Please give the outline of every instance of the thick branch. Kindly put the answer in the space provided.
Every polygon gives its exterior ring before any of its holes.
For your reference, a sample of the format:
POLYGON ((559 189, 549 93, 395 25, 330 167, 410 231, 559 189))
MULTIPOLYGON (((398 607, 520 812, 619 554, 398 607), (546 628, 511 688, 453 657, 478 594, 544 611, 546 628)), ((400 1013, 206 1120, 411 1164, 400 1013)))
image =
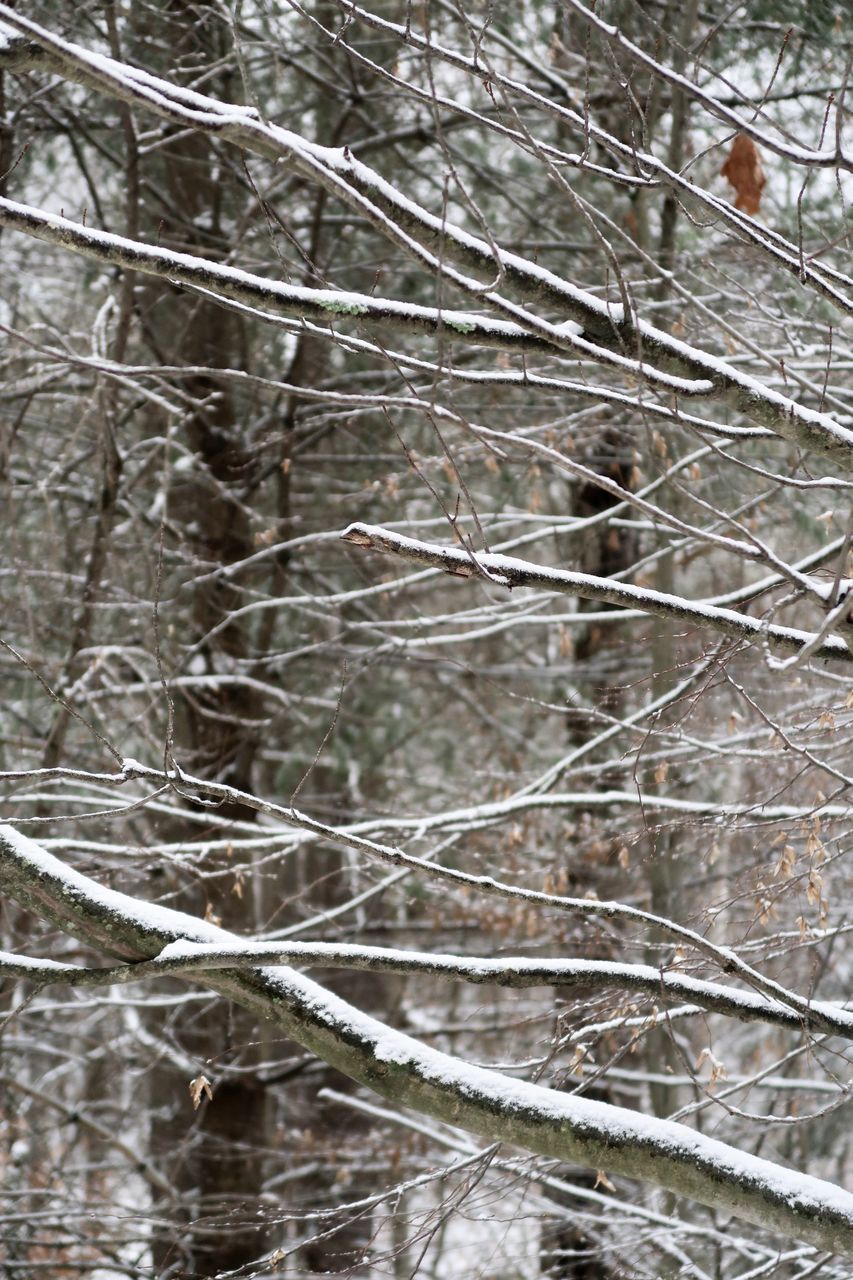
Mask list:
MULTIPOLYGON (((36 41, 53 69, 61 75, 148 110, 168 120, 211 133, 245 149, 272 159, 283 159, 351 207, 428 270, 449 275, 457 284, 467 284, 447 264, 458 264, 480 279, 493 280, 497 266, 506 280, 529 296, 545 298, 584 332, 580 343, 589 357, 644 366, 645 376, 661 383, 676 376, 708 381, 707 391, 756 422, 802 448, 824 454, 847 472, 853 469, 853 433, 825 414, 802 406, 744 374, 728 362, 692 347, 517 255, 506 252, 432 214, 404 196, 345 149, 322 148, 287 130, 262 122, 253 108, 224 103, 70 44, 0 3, 0 18, 36 41), (608 350, 635 353, 635 360, 608 354, 608 350)), ((380 20, 347 2, 348 11, 428 50, 435 46, 406 28, 380 20)), ((531 316, 527 350, 542 350, 544 336, 551 331, 545 346, 560 347, 554 328, 531 316)), ((482 298, 505 315, 514 313, 512 305, 490 291, 482 298)), ((470 60, 441 49, 441 54, 468 71, 479 71, 470 60)), ((475 331, 462 330, 476 341, 475 331)))
MULTIPOLYGON (((459 980, 474 985, 495 985, 512 990, 548 986, 589 991, 619 989, 646 994, 657 1000, 691 1001, 698 1010, 800 1030, 809 1023, 803 1014, 768 997, 647 965, 578 959, 560 960, 507 956, 499 960, 349 944, 247 941, 234 945, 182 942, 171 944, 153 959, 106 967, 86 967, 0 951, 0 974, 30 980, 38 985, 106 986, 179 975, 199 978, 221 969, 247 970, 262 965, 302 965, 311 969, 342 969, 459 980)), ((812 1006, 825 1022, 830 1019, 838 1035, 853 1040, 853 1013, 835 1004, 821 1001, 812 1006)))
MULTIPOLYGON (((298 973, 285 969, 258 969, 248 976, 228 970, 208 979, 210 986, 263 1017, 340 1071, 395 1102, 474 1133, 554 1158, 653 1183, 771 1230, 811 1243, 822 1249, 853 1257, 853 1195, 807 1174, 793 1172, 673 1123, 645 1117, 623 1108, 508 1079, 494 1071, 469 1066, 384 1026, 298 973)), ((141 904, 76 873, 8 826, 0 828, 0 886, 23 905, 88 942, 122 955, 151 956, 169 943, 184 940, 234 945, 233 936, 184 914, 141 904)))
POLYGON ((36 208, 0 198, 0 225, 104 263, 147 274, 205 291, 216 302, 220 297, 278 315, 324 322, 361 320, 376 324, 393 324, 397 330, 438 335, 488 347, 521 351, 547 351, 559 346, 562 338, 557 334, 550 340, 532 334, 519 324, 449 309, 433 308, 346 291, 316 289, 273 281, 195 256, 156 247, 98 230, 36 208))
MULTIPOLYGON (((549 568, 499 554, 483 553, 472 554, 461 548, 443 546, 412 539, 377 526, 354 523, 341 534, 342 539, 356 545, 393 554, 410 561, 442 569, 452 575, 468 578, 480 573, 497 585, 509 588, 520 586, 541 588, 585 599, 604 601, 619 607, 640 609, 649 614, 676 619, 740 640, 766 641, 772 649, 797 655, 815 640, 814 634, 761 621, 725 608, 694 603, 683 598, 591 575, 549 568)), ((829 636, 813 650, 813 657, 853 662, 853 654, 842 638, 829 636)))
MULTIPOLYGON (((132 778, 155 780, 168 785, 179 782, 184 796, 192 795, 247 808, 305 831, 327 841, 339 843, 381 863, 418 872, 425 877, 501 899, 592 918, 626 921, 661 933, 691 947, 730 976, 736 976, 771 999, 789 1007, 799 1015, 802 1026, 832 1034, 847 1034, 848 1021, 839 1022, 820 1005, 771 980, 749 965, 730 948, 716 945, 699 932, 665 917, 613 900, 574 898, 524 887, 413 855, 400 848, 371 839, 358 830, 329 826, 290 806, 283 806, 220 782, 201 779, 180 771, 155 769, 133 760, 125 760, 123 771, 112 780, 119 784, 132 778)), ((621 803, 629 798, 627 793, 605 792, 571 796, 517 796, 514 801, 486 805, 453 814, 453 822, 463 828, 503 816, 512 808, 536 807, 541 802, 559 804, 621 803)), ((416 823, 421 832, 446 824, 446 814, 441 820, 421 819, 416 823)), ((672 803, 650 795, 642 801, 646 808, 672 803)), ((698 811, 688 802, 676 802, 679 808, 689 805, 692 812, 698 811)), ((70 771, 43 771, 56 776, 70 771)), ((832 806, 823 806, 821 812, 826 813, 832 806)))

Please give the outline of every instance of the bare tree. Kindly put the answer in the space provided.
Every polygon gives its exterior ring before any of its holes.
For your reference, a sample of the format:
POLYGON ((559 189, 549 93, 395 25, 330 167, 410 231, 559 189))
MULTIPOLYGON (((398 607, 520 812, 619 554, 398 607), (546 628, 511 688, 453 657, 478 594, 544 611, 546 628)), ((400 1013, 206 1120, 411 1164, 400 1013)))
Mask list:
POLYGON ((841 7, 805 5, 795 25, 775 6, 618 3, 411 4, 242 3, 0 9, 4 373, 0 474, 8 506, 3 582, 0 875, 7 996, 2 1038, 3 1265, 15 1276, 43 1266, 119 1276, 354 1274, 584 1276, 845 1276, 853 1250, 848 1144, 835 1120, 849 1096, 847 913, 851 710, 851 399, 846 210, 852 164, 845 97, 850 50, 841 7))

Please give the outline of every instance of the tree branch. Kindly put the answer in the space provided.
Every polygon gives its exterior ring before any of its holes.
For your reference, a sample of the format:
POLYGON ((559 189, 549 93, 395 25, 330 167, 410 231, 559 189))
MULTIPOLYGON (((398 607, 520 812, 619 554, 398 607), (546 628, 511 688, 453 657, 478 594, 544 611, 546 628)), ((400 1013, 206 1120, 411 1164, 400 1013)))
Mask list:
MULTIPOLYGON (((228 969, 208 978, 209 986, 264 1018, 332 1066, 385 1097, 456 1127, 563 1161, 582 1164, 657 1185, 770 1230, 808 1242, 822 1249, 853 1257, 853 1195, 809 1175, 794 1172, 668 1121, 648 1118, 622 1108, 503 1077, 498 1072, 464 1064, 383 1025, 293 970, 258 969, 247 975, 228 969)), ((232 945, 234 936, 184 914, 138 902, 80 875, 8 826, 0 828, 0 886, 24 906, 90 944, 126 957, 151 957, 168 944, 183 940, 232 945)))
MULTIPOLYGON (((41 986, 52 985, 100 987, 174 976, 201 977, 222 969, 245 970, 263 966, 300 964, 310 969, 339 969, 452 979, 479 986, 490 985, 519 990, 542 986, 601 991, 615 988, 646 994, 657 1000, 691 1001, 699 1010, 729 1016, 745 1022, 758 1022, 800 1030, 809 1027, 809 1016, 768 997, 647 965, 578 959, 560 960, 507 956, 498 960, 350 944, 315 942, 254 942, 248 939, 235 945, 187 942, 170 943, 154 959, 107 967, 81 966, 0 951, 0 975, 21 978, 41 986)), ((828 1021, 837 1035, 853 1041, 853 1011, 823 1000, 812 1005, 825 1033, 828 1021)))
MULTIPOLYGON (((774 650, 798 654, 814 643, 815 634, 761 621, 725 608, 694 603, 683 598, 591 575, 549 568, 499 554, 481 553, 419 541, 376 526, 354 522, 341 535, 342 539, 355 545, 396 555, 406 560, 442 569, 452 575, 469 579, 482 569, 493 583, 511 589, 517 586, 545 588, 559 593, 591 600, 600 600, 619 607, 638 609, 653 615, 677 619, 737 640, 766 642, 774 650)), ((853 653, 842 638, 829 636, 813 649, 812 657, 853 662, 853 653)))
MULTIPOLYGON (((493 280, 496 270, 527 296, 546 300, 583 331, 573 344, 565 332, 561 344, 556 328, 527 313, 526 345, 515 349, 583 349, 589 358, 632 366, 645 379, 675 386, 674 378, 708 382, 707 387, 683 385, 680 394, 710 394, 797 446, 824 454, 847 472, 853 470, 853 433, 827 414, 805 407, 745 374, 730 363, 685 343, 516 254, 508 253, 418 206, 344 149, 320 147, 292 132, 261 121, 253 108, 221 102, 64 41, 0 2, 0 18, 38 43, 57 73, 190 128, 209 133, 269 159, 284 160, 365 217, 378 230, 434 274, 443 274, 464 288, 474 284, 451 269, 456 263, 480 279, 493 280), (633 361, 616 353, 635 352, 633 361)), ((409 30, 375 17, 347 2, 346 10, 430 51, 435 47, 409 30)), ((482 299, 505 315, 519 310, 491 290, 482 292, 482 299)), ((476 71, 470 60, 436 50, 467 71, 476 71)), ((570 113, 586 134, 590 122, 570 113)), ((477 327, 461 331, 476 342, 477 327)), ((224 296, 240 300, 239 295, 223 291, 224 296)))

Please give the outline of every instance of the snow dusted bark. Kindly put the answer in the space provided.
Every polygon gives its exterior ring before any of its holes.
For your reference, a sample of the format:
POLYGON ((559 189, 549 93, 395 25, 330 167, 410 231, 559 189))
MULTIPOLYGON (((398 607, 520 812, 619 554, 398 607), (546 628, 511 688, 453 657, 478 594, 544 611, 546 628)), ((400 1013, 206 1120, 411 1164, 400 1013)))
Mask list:
MULTIPOLYGON (((207 975, 208 985, 281 1029, 332 1066, 390 1100, 491 1140, 654 1184, 768 1229, 853 1258, 853 1195, 820 1180, 749 1155, 674 1123, 503 1077, 494 1071, 473 1067, 431 1049, 369 1017, 295 971, 277 968, 207 975)), ((69 869, 33 841, 7 826, 0 829, 0 886, 21 905, 91 945, 127 959, 153 957, 172 943, 184 940, 234 946, 238 940, 218 928, 169 909, 145 905, 69 869)))
MULTIPOLYGON (((683 395, 711 395, 793 443, 825 455, 846 472, 853 470, 853 432, 827 414, 804 407, 739 370, 733 364, 682 342, 632 314, 624 304, 614 307, 517 255, 508 255, 429 213, 401 195, 344 149, 320 148, 294 133, 260 121, 256 109, 218 101, 66 42, 0 3, 0 18, 33 40, 58 73, 156 114, 267 157, 288 162, 364 216, 427 269, 487 303, 505 319, 488 319, 344 293, 291 290, 208 266, 174 262, 175 278, 230 298, 261 300, 280 313, 330 320, 361 317, 456 335, 491 346, 522 350, 565 349, 632 372, 652 386, 667 386, 683 395), (459 269, 494 276, 495 267, 530 296, 546 295, 564 309, 562 324, 553 324, 461 273, 459 269), (616 354, 626 348, 637 355, 616 354)), ((44 219, 34 210, 0 201, 0 223, 105 261, 168 273, 150 246, 116 243, 59 219, 44 219)), ((27 49, 12 45, 5 55, 9 65, 26 66, 27 49)), ((395 28, 352 5, 347 6, 370 23, 395 28)), ((399 27, 396 33, 407 42, 413 38, 410 29, 399 27)), ((828 153, 820 163, 837 163, 837 153, 828 153)))
MULTIPOLYGON (((441 569, 447 573, 464 578, 480 577, 500 587, 545 587, 557 592, 590 600, 601 600, 616 606, 639 609, 647 613, 688 622, 732 638, 764 642, 774 651, 797 654, 807 651, 817 658, 853 662, 853 653, 845 640, 817 632, 806 632, 763 622, 732 610, 609 579, 531 564, 513 557, 469 551, 464 548, 431 544, 378 527, 355 522, 341 533, 342 539, 355 545, 396 555, 404 559, 441 569)), ((844 598, 835 612, 835 625, 844 627, 849 606, 844 598)))
MULTIPOLYGON (((639 1180, 808 1243, 789 1265, 795 1274, 812 1246, 850 1255, 850 1198, 798 1169, 842 1181, 850 1146, 824 1117, 848 1097, 836 1056, 852 1037, 844 911, 850 820, 853 423, 846 330, 853 308, 831 173, 851 168, 842 93, 786 71, 802 31, 750 40, 713 5, 630 6, 382 3, 169 6, 199 21, 199 55, 181 59, 157 22, 138 39, 136 9, 97 2, 82 16, 0 2, 0 91, 11 125, 0 137, 0 233, 10 261, 0 472, 12 505, 0 665, 11 690, 2 724, 4 815, 54 820, 45 846, 91 859, 139 898, 108 893, 9 828, 0 841, 0 884, 27 910, 109 956, 102 968, 24 957, 10 928, 0 980, 92 989, 80 1031, 74 997, 56 1003, 76 1055, 51 1106, 106 1138, 84 1095, 99 1097, 113 1029, 129 1030, 119 1114, 142 1043, 173 1072, 134 1121, 141 1136, 173 1110, 145 1182, 207 1269, 256 1262, 271 1196, 290 1196, 269 1240, 327 1270, 325 1244, 371 1269, 391 1236, 400 1275, 426 1196, 438 1222, 455 1191, 433 1188, 373 1219, 375 1182, 406 1199, 424 1150, 395 1150, 391 1126, 428 1135, 430 1161, 449 1138, 437 1121, 520 1149, 537 1202, 512 1200, 534 1267, 557 1204, 570 1242, 605 1267, 638 1221, 655 1222, 641 1263, 653 1277, 675 1234, 695 1250, 697 1273, 769 1274, 775 1247, 756 1231, 726 1238, 697 1210, 670 1226, 629 1188, 615 1226, 606 1182, 544 1191, 554 1172, 528 1152, 639 1180), (764 159, 765 201, 755 217, 726 198, 728 129, 764 159), (191 1115, 181 1072, 193 1056, 218 1063, 214 1103, 191 1115), (144 1011, 101 988, 168 978, 172 1012, 144 1011), (144 905, 157 895, 246 933, 262 927, 272 942, 249 944, 194 917, 144 905), (177 1180, 173 1152, 203 1147, 208 1129, 224 1158, 177 1180), (101 398, 115 459, 103 451, 100 523, 91 409, 101 398), (409 982, 398 1013, 374 1019, 389 974, 409 982), (335 1080, 335 1070, 419 1114, 380 1108, 335 1080), (239 1220, 204 1221, 212 1196, 245 1209, 239 1220), (680 880, 676 895, 652 864, 665 847, 680 880), (269 1110, 239 1090, 255 1067, 269 1110), (320 986, 284 965, 344 975, 320 986), (324 1117, 318 1085, 333 1081, 335 1097, 324 1117), (371 1106, 384 1129, 359 1128, 371 1106), (583 641, 587 615, 603 648, 583 641), (737 1151, 771 1150, 779 1165, 737 1151)), ((31 1089, 43 1066, 28 1025, 0 1082, 31 1089)), ((165 1268, 171 1247, 143 1215, 126 1229, 165 1268)), ((480 1172, 488 1195, 522 1157, 489 1155, 480 1172)), ((111 1204, 121 1171, 94 1186, 79 1204, 111 1204)), ((52 992, 24 1010, 35 1028, 51 1017, 52 992)), ((842 74, 828 45, 811 62, 842 74)), ((31 1170, 32 1205, 50 1180, 31 1170)), ((821 6, 802 21, 832 31, 821 6)), ((483 1154, 457 1131, 458 1155, 483 1154)))

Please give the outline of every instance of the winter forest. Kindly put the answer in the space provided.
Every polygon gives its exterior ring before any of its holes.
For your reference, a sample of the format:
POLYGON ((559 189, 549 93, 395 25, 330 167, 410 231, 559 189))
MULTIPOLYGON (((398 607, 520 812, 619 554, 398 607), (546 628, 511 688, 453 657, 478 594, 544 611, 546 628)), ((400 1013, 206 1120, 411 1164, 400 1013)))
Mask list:
POLYGON ((9 0, 0 4, 0 1267, 4 1280, 196 1280, 335 1276, 400 1280, 849 1280, 853 1266, 851 891, 853 887, 853 84, 853 14, 845 0, 9 0))

